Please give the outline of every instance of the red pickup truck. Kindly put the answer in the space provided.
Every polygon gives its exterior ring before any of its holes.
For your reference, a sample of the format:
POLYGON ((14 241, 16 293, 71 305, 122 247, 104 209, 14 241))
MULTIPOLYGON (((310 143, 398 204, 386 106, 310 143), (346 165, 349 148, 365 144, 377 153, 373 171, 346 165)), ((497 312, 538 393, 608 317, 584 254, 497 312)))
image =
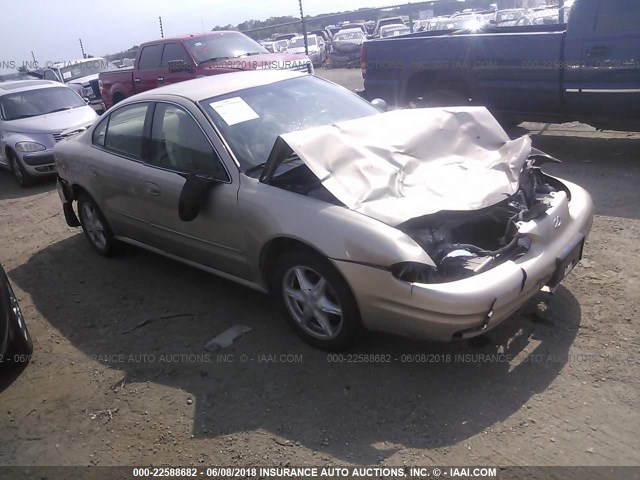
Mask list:
POLYGON ((135 94, 166 85, 199 77, 239 71, 270 68, 305 71, 313 74, 313 65, 307 56, 298 54, 271 53, 255 41, 240 32, 232 31, 217 31, 144 43, 139 47, 133 68, 104 72, 99 74, 99 87, 106 110, 120 101, 135 94))

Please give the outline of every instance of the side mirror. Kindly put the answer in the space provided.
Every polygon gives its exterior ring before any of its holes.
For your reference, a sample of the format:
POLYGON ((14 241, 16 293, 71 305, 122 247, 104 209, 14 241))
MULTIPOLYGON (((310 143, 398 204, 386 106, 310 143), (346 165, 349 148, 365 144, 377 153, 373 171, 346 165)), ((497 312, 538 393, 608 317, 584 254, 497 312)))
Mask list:
POLYGON ((202 177, 194 175, 185 175, 186 181, 182 189, 179 200, 178 212, 181 220, 187 222, 194 220, 198 216, 206 202, 209 191, 216 185, 227 180, 215 177, 202 177))
POLYGON ((387 112, 388 110, 388 105, 385 100, 378 98, 374 99, 369 103, 382 112, 387 112))

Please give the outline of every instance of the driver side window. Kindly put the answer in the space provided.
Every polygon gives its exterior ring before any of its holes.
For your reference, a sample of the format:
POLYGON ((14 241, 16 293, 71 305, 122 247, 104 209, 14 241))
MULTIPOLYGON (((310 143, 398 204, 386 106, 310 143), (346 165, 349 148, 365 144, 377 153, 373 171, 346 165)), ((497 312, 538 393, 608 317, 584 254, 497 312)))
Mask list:
POLYGON ((175 171, 229 179, 221 162, 210 143, 195 120, 184 110, 174 105, 162 103, 158 103, 154 112, 151 136, 151 147, 149 164, 175 171))

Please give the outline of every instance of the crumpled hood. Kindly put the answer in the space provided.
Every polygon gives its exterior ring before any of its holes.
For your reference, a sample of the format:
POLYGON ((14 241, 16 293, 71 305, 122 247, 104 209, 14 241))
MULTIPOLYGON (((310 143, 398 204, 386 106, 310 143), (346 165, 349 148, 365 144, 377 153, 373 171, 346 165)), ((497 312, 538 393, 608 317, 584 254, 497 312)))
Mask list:
POLYGON ((439 108, 399 110, 320 127, 283 134, 282 138, 321 181, 324 187, 349 208, 393 226, 400 224, 410 219, 443 211, 457 211, 476 210, 496 204, 518 191, 520 173, 531 152, 531 139, 526 136, 512 141, 493 116, 483 107, 450 107, 439 108))

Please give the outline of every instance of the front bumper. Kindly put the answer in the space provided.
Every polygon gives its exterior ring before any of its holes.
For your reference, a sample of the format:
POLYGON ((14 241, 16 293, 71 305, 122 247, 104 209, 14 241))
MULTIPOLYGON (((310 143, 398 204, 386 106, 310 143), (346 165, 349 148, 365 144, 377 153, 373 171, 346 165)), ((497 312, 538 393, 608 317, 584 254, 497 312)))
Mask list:
MULTIPOLYGON (((443 341, 477 336, 495 327, 514 313, 545 286, 555 287, 558 269, 562 269, 561 278, 576 264, 558 261, 567 257, 567 246, 577 246, 570 251, 581 253, 580 246, 590 231, 593 218, 593 205, 590 195, 579 186, 563 182, 571 192, 571 203, 564 193, 560 194, 543 219, 522 224, 519 230, 532 240, 531 248, 526 254, 515 260, 506 262, 484 273, 458 281, 439 284, 416 284, 398 280, 387 270, 354 263, 333 260, 335 264, 352 288, 360 309, 363 323, 368 329, 403 335, 416 338, 443 341)), ((576 253, 569 260, 578 260, 576 253)))
POLYGON ((55 174, 56 173, 55 158, 54 160, 53 150, 46 150, 38 152, 22 154, 21 158, 23 165, 29 174, 33 176, 39 176, 55 174))

